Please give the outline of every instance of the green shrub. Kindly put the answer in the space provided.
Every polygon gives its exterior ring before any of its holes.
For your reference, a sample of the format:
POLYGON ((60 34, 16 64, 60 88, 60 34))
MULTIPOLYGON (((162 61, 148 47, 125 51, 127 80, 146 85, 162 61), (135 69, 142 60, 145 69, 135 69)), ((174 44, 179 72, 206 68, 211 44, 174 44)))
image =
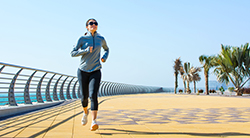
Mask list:
POLYGON ((218 89, 223 93, 221 94, 223 94, 225 90, 224 89, 222 86, 218 89))
POLYGON ((230 87, 227 89, 231 92, 235 91, 234 90, 234 87, 230 87))
POLYGON ((203 93, 203 89, 198 89, 198 93, 203 93))
POLYGON ((213 89, 214 90, 209 90, 209 93, 215 93, 217 91, 213 89))

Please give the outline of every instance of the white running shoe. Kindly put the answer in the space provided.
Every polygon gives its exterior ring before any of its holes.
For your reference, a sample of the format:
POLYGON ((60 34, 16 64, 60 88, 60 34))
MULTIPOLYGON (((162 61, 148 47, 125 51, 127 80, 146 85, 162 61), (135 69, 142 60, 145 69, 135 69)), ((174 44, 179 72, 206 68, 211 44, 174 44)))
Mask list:
POLYGON ((93 131, 97 130, 99 127, 96 121, 94 120, 93 119, 90 130, 93 131))
POLYGON ((82 125, 86 125, 88 120, 88 117, 87 119, 89 112, 86 114, 83 112, 83 116, 81 121, 82 125))

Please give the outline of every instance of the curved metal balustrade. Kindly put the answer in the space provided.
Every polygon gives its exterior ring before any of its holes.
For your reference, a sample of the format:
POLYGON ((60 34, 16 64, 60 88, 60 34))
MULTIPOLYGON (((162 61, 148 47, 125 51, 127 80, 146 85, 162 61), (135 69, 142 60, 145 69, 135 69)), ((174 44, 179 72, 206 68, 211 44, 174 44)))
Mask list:
MULTIPOLYGON (((63 74, 49 71, 32 68, 26 67, 5 63, 0 62, 0 79, 0 105, 5 105, 16 106, 20 104, 25 104, 40 103, 57 101, 81 98, 81 95, 80 91, 77 77, 63 74)), ((147 93, 154 92, 162 91, 162 88, 158 87, 141 86, 137 85, 125 84, 113 82, 102 81, 100 87, 99 92, 99 96, 105 96, 123 94, 147 93)))

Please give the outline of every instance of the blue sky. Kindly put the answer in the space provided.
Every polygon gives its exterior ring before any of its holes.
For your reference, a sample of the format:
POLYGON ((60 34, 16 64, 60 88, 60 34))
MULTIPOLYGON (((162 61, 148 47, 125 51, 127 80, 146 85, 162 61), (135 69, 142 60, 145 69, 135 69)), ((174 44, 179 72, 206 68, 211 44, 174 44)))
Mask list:
MULTIPOLYGON (((190 62, 194 67, 202 66, 199 62, 198 57, 203 54, 210 55, 220 53, 220 44, 236 46, 249 42, 250 36, 250 20, 249 16, 250 10, 250 0, 118 0, 94 0, 96 1, 85 0, 0 0, 0 61, 3 62, 58 72, 70 75, 76 75, 76 71, 79 64, 79 58, 71 58, 70 53, 78 38, 86 32, 85 23, 88 18, 96 18, 99 24, 98 30, 105 38, 110 49, 110 55, 102 70, 102 80, 132 84, 153 86, 174 87, 173 63, 176 58, 181 57, 182 62, 190 62)), ((205 82, 203 72, 201 72, 201 81, 197 83, 197 87, 203 87, 205 82)), ((215 76, 211 74, 210 80, 216 80, 215 76)), ((179 77, 179 86, 183 87, 182 81, 179 77)))

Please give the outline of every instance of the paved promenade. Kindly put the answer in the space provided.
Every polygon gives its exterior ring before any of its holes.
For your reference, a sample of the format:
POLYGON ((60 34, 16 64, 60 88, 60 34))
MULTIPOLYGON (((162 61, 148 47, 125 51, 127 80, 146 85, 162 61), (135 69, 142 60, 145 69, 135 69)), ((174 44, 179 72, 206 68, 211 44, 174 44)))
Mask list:
POLYGON ((0 121, 0 138, 10 138, 14 137, 19 138, 24 138, 28 137, 32 138, 36 137, 41 138, 107 138, 111 137, 124 138, 176 138, 202 137, 209 138, 221 137, 232 138, 250 138, 250 98, 226 97, 216 96, 167 94, 165 93, 159 93, 155 94, 148 94, 126 95, 103 97, 99 97, 99 105, 98 122, 100 126, 98 130, 93 132, 89 130, 91 117, 89 114, 89 123, 85 126, 81 126, 82 110, 80 100, 69 102, 55 107, 34 112, 0 121))

